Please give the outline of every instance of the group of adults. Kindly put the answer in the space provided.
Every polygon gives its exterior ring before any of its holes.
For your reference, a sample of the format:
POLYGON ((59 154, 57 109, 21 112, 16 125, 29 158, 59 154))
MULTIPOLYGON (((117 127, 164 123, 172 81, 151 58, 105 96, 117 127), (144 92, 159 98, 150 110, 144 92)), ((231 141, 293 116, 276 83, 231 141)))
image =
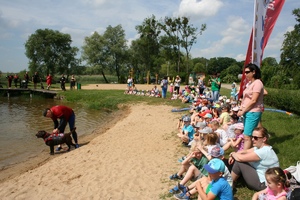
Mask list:
MULTIPOLYGON (((14 85, 16 89, 18 86, 18 84, 20 84, 20 88, 28 88, 28 85, 30 80, 30 76, 27 70, 24 75, 24 77, 23 81, 19 78, 18 74, 11 75, 7 75, 6 77, 8 81, 8 88, 11 88, 12 86, 12 82, 14 82, 14 85)), ((40 82, 41 84, 41 89, 44 89, 44 87, 42 83, 42 79, 37 71, 32 75, 31 79, 34 89, 37 89, 37 86, 40 82)), ((66 89, 65 85, 67 80, 63 73, 59 80, 61 89, 65 91, 66 89)), ((49 72, 46 77, 47 90, 49 90, 51 86, 53 81, 53 77, 52 76, 49 72)), ((75 89, 76 80, 74 75, 72 75, 70 81, 70 89, 75 89)))

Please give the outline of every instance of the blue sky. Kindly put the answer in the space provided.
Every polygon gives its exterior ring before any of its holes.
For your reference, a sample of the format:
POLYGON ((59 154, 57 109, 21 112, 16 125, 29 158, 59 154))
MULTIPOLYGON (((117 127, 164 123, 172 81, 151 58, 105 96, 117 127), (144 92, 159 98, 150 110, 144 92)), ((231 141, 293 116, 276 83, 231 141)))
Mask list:
MULTIPOLYGON (((29 36, 34 33, 38 29, 43 29, 47 28, 70 34, 73 41, 72 46, 76 46, 80 48, 83 45, 84 37, 89 36, 95 31, 101 34, 105 31, 107 26, 116 26, 120 23, 125 31, 129 45, 132 40, 139 38, 134 26, 140 25, 145 18, 155 15, 157 20, 166 16, 172 17, 185 16, 190 18, 193 25, 200 28, 201 24, 207 23, 207 30, 199 37, 191 52, 193 57, 203 57, 207 58, 218 57, 232 57, 239 61, 244 60, 250 35, 251 27, 253 20, 253 4, 254 0, 154 0, 150 1, 146 0, 34 0, 0 0, 0 70, 3 72, 19 72, 17 71, 28 69, 28 60, 25 54, 25 49, 24 45, 29 36)), ((287 0, 279 17, 264 53, 264 57, 274 57, 279 61, 282 42, 284 38, 284 33, 291 31, 296 22, 291 10, 296 8, 300 8, 300 0, 287 0)))

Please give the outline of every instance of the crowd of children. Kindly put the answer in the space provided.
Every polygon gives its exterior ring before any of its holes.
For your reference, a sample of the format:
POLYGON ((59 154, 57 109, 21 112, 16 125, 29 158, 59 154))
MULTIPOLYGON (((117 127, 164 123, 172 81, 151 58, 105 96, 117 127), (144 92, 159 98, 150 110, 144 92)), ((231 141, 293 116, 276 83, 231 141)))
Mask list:
MULTIPOLYGON (((188 147, 188 153, 178 160, 180 164, 178 171, 169 177, 171 181, 179 181, 169 191, 177 199, 189 199, 193 198, 204 199, 225 199, 232 200, 234 195, 236 184, 237 175, 231 171, 233 166, 232 159, 235 157, 235 162, 244 162, 237 156, 232 156, 234 152, 242 154, 251 151, 257 151, 257 156, 261 155, 257 149, 264 149, 267 145, 268 136, 259 136, 256 134, 267 130, 263 128, 257 129, 253 137, 253 149, 245 150, 243 132, 244 128, 243 121, 243 117, 238 117, 237 113, 239 110, 240 102, 236 100, 234 95, 228 98, 225 96, 220 96, 216 102, 213 102, 205 92, 201 95, 193 86, 186 86, 182 92, 178 97, 182 102, 192 104, 188 114, 181 117, 178 121, 177 127, 178 131, 177 135, 184 148, 188 147), (230 157, 225 158, 225 153, 230 154, 230 157), (261 137, 262 141, 258 142, 261 137)), ((289 183, 286 175, 280 167, 278 161, 270 165, 264 172, 266 181, 261 183, 264 189, 254 194, 252 199, 274 199, 283 200, 287 199, 289 183)), ((263 158, 254 159, 255 163, 264 162, 263 158)), ((244 163, 252 164, 248 161, 244 163)))

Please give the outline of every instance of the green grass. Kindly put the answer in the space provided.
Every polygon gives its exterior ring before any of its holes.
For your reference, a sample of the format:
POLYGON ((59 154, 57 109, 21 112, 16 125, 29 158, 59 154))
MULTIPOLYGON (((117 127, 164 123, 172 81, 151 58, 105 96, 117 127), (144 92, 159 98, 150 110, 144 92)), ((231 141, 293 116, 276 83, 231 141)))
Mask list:
MULTIPOLYGON (((296 164, 300 157, 300 147, 299 143, 300 139, 300 128, 299 130, 300 118, 297 116, 290 116, 286 114, 268 111, 264 111, 262 119, 262 123, 269 131, 271 136, 269 142, 273 147, 278 156, 280 161, 280 165, 283 169, 296 164)), ((128 95, 123 94, 124 91, 118 90, 77 90, 71 91, 69 90, 65 92, 59 92, 60 95, 64 95, 66 100, 79 103, 89 108, 101 110, 105 110, 110 112, 119 109, 120 105, 124 105, 140 103, 142 102, 151 105, 158 105, 163 104, 178 108, 187 107, 189 104, 183 104, 179 101, 163 100, 165 99, 142 96, 128 95)), ((235 196, 238 199, 251 199, 254 192, 248 189, 243 183, 239 183, 237 192, 235 196)), ((222 89, 222 95, 226 95, 229 96, 230 90, 222 89)), ((166 193, 160 196, 161 199, 168 199, 170 196, 166 193)), ((166 191, 169 185, 166 182, 166 191)), ((267 104, 266 107, 270 107, 267 104)))

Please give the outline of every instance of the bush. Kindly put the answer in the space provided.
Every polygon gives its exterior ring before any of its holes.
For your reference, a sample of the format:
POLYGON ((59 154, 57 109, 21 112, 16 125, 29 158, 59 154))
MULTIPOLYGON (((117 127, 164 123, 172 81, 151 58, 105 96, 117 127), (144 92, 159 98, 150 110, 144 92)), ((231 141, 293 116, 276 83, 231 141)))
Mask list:
POLYGON ((300 115, 300 109, 299 111, 300 104, 300 100, 299 102, 300 96, 300 91, 298 90, 290 90, 274 89, 268 88, 267 91, 268 91, 268 95, 264 97, 264 103, 273 107, 297 114, 298 115, 300 115))

